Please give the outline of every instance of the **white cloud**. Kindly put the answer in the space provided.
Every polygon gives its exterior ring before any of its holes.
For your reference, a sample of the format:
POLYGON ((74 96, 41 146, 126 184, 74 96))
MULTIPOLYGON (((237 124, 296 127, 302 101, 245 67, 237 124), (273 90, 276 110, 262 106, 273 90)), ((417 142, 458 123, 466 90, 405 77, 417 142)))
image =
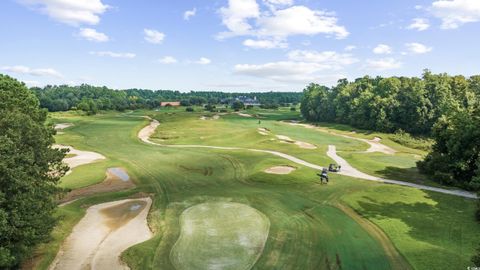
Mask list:
POLYGON ((419 10, 423 9, 423 6, 421 5, 416 5, 413 7, 417 10, 419 10))
POLYGON ((109 37, 105 34, 100 32, 98 32, 94 29, 90 28, 83 28, 79 31, 78 35, 83 38, 90 41, 101 42, 105 42, 109 41, 109 37))
POLYGON ((476 22, 480 21, 480 1, 476 0, 442 0, 438 1, 434 1, 431 6, 430 9, 434 16, 441 19, 442 23, 441 28, 446 29, 453 29, 457 28, 466 23, 476 22))
MULTIPOLYGON (((313 10, 305 6, 292 6, 280 9, 275 8, 262 11, 256 0, 229 0, 229 5, 220 9, 220 13, 222 17, 222 21, 229 31, 217 34, 220 39, 235 36, 241 36, 245 35, 254 36, 258 38, 272 37, 278 40, 283 40, 294 35, 311 35, 324 34, 334 36, 339 39, 347 37, 349 33, 346 28, 337 24, 338 20, 334 13, 317 10, 313 10)), ((294 1, 278 0, 269 1, 265 0, 264 2, 269 5, 291 5, 294 1)))
POLYGON ((235 74, 244 75, 261 78, 265 78, 276 81, 283 82, 289 82, 306 83, 314 81, 333 82, 345 76, 337 74, 329 74, 329 72, 340 70, 347 66, 359 61, 350 54, 342 54, 332 51, 319 52, 315 51, 293 50, 287 54, 288 60, 284 61, 272 62, 261 64, 239 64, 234 66, 234 70, 235 74))
POLYGON ((343 49, 346 51, 352 51, 356 49, 357 47, 353 45, 348 45, 350 46, 347 46, 343 49))
POLYGON ((389 46, 385 44, 378 44, 373 50, 374 53, 377 54, 391 54, 392 52, 392 48, 389 46))
POLYGON ((37 10, 47 15, 51 18, 57 21, 71 25, 78 26, 84 24, 95 25, 99 23, 100 19, 100 15, 104 13, 110 6, 103 4, 101 0, 24 0, 18 0, 20 3, 37 10))
POLYGON ((129 58, 127 59, 135 58, 136 56, 136 54, 132 53, 120 53, 108 51, 93 51, 89 54, 103 57, 105 56, 115 58, 129 58))
POLYGON ((349 34, 345 27, 337 25, 338 19, 332 14, 324 11, 312 10, 304 6, 293 6, 288 8, 274 11, 271 16, 263 16, 259 18, 258 23, 260 27, 257 34, 265 36, 287 37, 293 35, 312 35, 323 34, 332 35, 339 39, 346 38, 349 34))
POLYGON ((248 39, 243 42, 243 45, 251 48, 258 49, 264 49, 283 48, 287 48, 288 44, 283 41, 274 39, 272 40, 256 40, 248 39))
POLYGON ((220 33, 220 38, 224 38, 230 36, 240 35, 244 35, 249 34, 252 28, 247 19, 258 18, 260 15, 260 8, 256 0, 228 0, 228 7, 222 7, 219 11, 222 17, 223 24, 227 27, 230 32, 224 33, 220 33))
POLYGON ((166 56, 160 59, 159 60, 160 63, 165 64, 173 64, 178 62, 177 59, 171 56, 166 56))
POLYGON ((188 10, 184 12, 184 20, 188 20, 186 21, 190 20, 190 18, 196 15, 196 10, 197 12, 196 8, 191 9, 193 10, 188 10))
POLYGON ((418 31, 422 31, 427 30, 430 26, 430 24, 428 20, 423 18, 415 18, 411 21, 413 22, 406 28, 409 29, 413 29, 418 31))
POLYGON ((35 68, 33 69, 29 67, 18 65, 14 66, 5 66, 1 68, 3 70, 7 72, 37 76, 49 76, 53 77, 62 78, 63 77, 61 73, 52 68, 35 68))
POLYGON ((359 60, 355 58, 350 54, 345 53, 341 54, 334 51, 325 51, 321 52, 313 51, 295 50, 288 53, 288 58, 293 61, 304 62, 312 62, 321 64, 325 66, 329 69, 336 70, 341 69, 346 66, 351 65, 359 61, 359 60))
POLYGON ((402 67, 403 63, 402 63, 397 60, 393 58, 385 58, 381 59, 368 59, 365 66, 368 70, 369 69, 380 71, 395 69, 402 67))
POLYGON ((211 63, 212 61, 209 59, 205 57, 201 57, 198 61, 195 61, 196 64, 205 65, 207 65, 211 63))
POLYGON ((407 47, 407 48, 409 52, 416 54, 424 54, 429 52, 432 51, 433 48, 420 43, 408 43, 404 45, 407 47))
POLYGON ((165 38, 165 34, 156 30, 152 29, 144 29, 144 39, 148 42, 155 44, 161 44, 165 38))

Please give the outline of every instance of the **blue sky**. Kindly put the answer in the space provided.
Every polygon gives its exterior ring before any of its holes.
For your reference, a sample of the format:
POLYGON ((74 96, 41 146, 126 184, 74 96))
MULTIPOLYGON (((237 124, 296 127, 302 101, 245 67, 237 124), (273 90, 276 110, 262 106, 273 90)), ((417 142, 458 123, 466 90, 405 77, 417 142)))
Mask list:
POLYGON ((185 91, 196 90, 251 91, 301 91, 310 81, 332 86, 339 78, 353 79, 365 75, 390 75, 420 76, 423 69, 469 76, 480 73, 480 0, 371 0, 367 1, 349 0, 215 0, 211 1, 199 0, 168 1, 164 0, 0 0, 0 72, 25 81, 27 85, 66 84, 76 85, 82 83, 119 88, 171 89, 185 91))

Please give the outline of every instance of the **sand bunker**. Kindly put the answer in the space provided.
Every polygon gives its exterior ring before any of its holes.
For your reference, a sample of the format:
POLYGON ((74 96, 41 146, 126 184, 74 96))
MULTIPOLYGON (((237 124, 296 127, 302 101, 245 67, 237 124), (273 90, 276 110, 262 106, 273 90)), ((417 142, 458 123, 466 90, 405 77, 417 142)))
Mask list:
POLYGON ((128 189, 135 187, 135 185, 130 179, 129 175, 124 169, 120 168, 109 168, 106 173, 106 177, 104 181, 98 184, 93 185, 83 188, 73 190, 64 196, 60 201, 62 206, 72 202, 80 198, 88 196, 95 194, 109 192, 118 191, 128 189))
POLYGON ((131 199, 95 205, 87 209, 86 214, 74 228, 72 232, 65 241, 54 261, 49 268, 51 270, 56 269, 60 270, 107 269, 129 269, 120 259, 121 253, 128 248, 151 238, 152 234, 147 224, 146 218, 152 202, 150 198, 145 198, 141 199, 131 199))
POLYGON ((258 128, 257 130, 259 134, 264 135, 262 136, 266 136, 270 135, 268 133, 269 131, 265 128, 258 128))
POLYGON ((74 125, 71 123, 60 123, 58 124, 57 124, 54 126, 55 130, 62 130, 70 127, 74 125))
POLYGON ((277 174, 282 175, 289 174, 294 171, 296 170, 296 168, 289 166, 277 166, 269 168, 264 171, 266 173, 273 174, 277 174))
POLYGON ((211 117, 205 116, 200 117, 200 120, 217 120, 221 117, 219 115, 215 115, 211 117))
POLYGON ((70 168, 70 170, 66 173, 67 175, 71 173, 72 169, 79 166, 92 163, 97 161, 107 159, 102 155, 94 152, 78 150, 70 146, 59 145, 55 145, 52 147, 59 149, 68 149, 70 150, 68 154, 73 154, 74 156, 66 158, 63 159, 63 162, 67 164, 70 168))
POLYGON ((254 117, 252 115, 244 113, 236 112, 237 115, 244 117, 248 117, 249 118, 254 117))
POLYGON ((330 130, 322 129, 312 125, 308 124, 303 124, 292 122, 288 124, 296 126, 300 126, 311 129, 316 129, 319 131, 331 134, 336 136, 340 136, 346 138, 352 139, 364 142, 370 145, 370 147, 364 152, 370 153, 375 152, 379 152, 387 154, 393 154, 397 152, 397 151, 381 143, 380 144, 381 138, 375 137, 375 138, 371 140, 355 137, 337 133, 330 130))
POLYGON ((286 143, 292 143, 304 149, 314 149, 318 148, 314 145, 306 142, 299 141, 296 141, 287 136, 281 135, 276 135, 276 136, 281 142, 286 143))
POLYGON ((196 269, 200 270, 215 269, 229 270, 238 269, 250 269, 261 255, 268 236, 270 223, 267 217, 255 209, 245 204, 226 202, 212 202, 199 204, 189 208, 183 212, 180 218, 181 229, 180 236, 172 249, 170 256, 172 263, 177 270, 196 269))
POLYGON ((138 134, 138 138, 142 140, 142 141, 150 144, 154 144, 149 140, 151 135, 153 135, 156 129, 160 124, 157 120, 152 120, 149 125, 148 125, 142 129, 140 131, 138 134))

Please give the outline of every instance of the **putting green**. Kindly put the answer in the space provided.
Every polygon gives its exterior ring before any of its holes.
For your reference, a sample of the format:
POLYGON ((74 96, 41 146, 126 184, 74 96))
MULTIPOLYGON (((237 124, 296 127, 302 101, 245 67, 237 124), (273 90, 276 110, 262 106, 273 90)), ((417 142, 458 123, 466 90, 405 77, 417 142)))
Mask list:
POLYGON ((180 236, 173 248, 170 255, 173 264, 178 270, 189 269, 250 269, 261 255, 268 236, 270 224, 267 217, 255 209, 245 204, 226 202, 212 202, 199 204, 189 208, 183 212, 180 219, 181 225, 180 236))

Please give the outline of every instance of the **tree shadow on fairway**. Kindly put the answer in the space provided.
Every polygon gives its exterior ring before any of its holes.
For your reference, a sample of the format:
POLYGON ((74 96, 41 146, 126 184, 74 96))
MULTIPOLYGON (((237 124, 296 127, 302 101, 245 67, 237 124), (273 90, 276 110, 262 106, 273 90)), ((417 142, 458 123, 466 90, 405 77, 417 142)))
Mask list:
POLYGON ((404 255, 414 268, 425 269, 459 269, 466 268, 470 263, 470 258, 473 254, 476 246, 480 240, 479 234, 480 226, 474 221, 474 203, 470 200, 432 192, 425 192, 424 201, 414 202, 405 198, 406 202, 401 201, 401 197, 407 197, 409 194, 402 194, 397 201, 388 203, 389 198, 371 198, 375 196, 362 196, 358 202, 360 215, 371 220, 384 230, 393 241, 398 250, 404 255))
POLYGON ((388 166, 383 169, 384 170, 378 170, 374 172, 378 174, 385 178, 390 179, 402 180, 414 183, 423 184, 428 181, 427 176, 423 175, 418 171, 417 167, 403 168, 388 166))

